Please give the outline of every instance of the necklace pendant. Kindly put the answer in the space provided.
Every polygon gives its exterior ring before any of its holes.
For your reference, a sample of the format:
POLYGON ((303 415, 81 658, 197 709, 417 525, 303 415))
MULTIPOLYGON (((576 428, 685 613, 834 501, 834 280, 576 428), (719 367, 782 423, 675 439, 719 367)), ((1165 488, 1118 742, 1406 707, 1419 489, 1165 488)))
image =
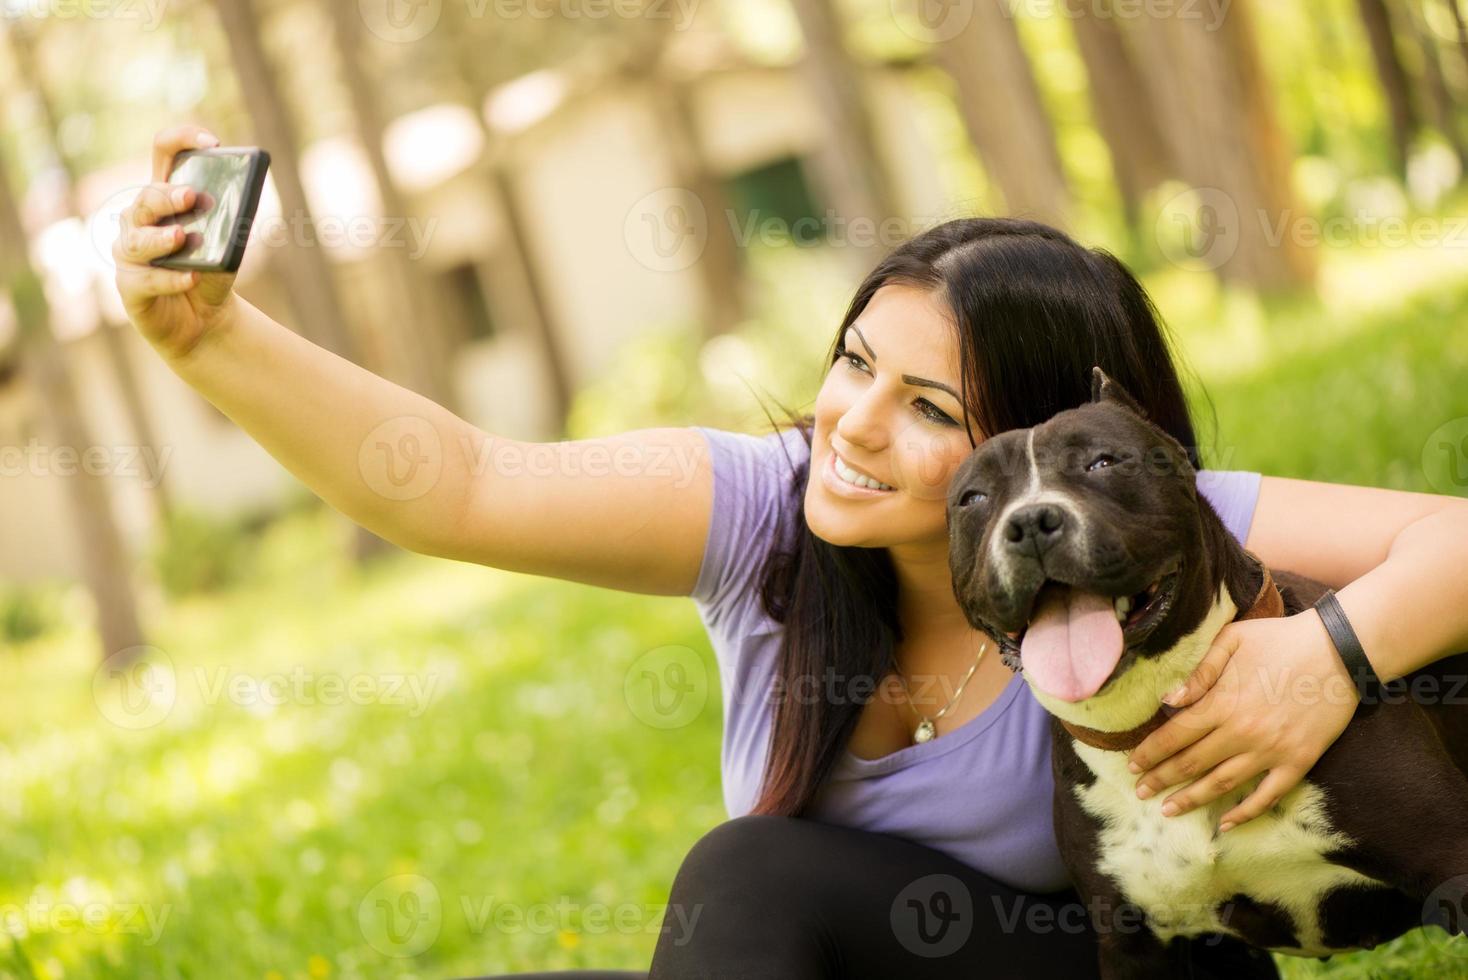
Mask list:
POLYGON ((931 720, 925 719, 916 728, 913 736, 915 743, 926 743, 936 736, 935 726, 931 720))

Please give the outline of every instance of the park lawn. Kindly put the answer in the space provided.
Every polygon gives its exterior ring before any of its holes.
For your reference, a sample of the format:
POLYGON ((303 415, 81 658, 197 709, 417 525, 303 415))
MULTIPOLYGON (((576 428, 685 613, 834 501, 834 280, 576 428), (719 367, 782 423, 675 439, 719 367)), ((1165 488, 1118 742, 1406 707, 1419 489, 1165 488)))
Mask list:
MULTIPOLYGON (((344 561, 341 519, 320 509, 297 513, 271 527, 260 540, 258 572, 248 584, 218 595, 150 605, 154 673, 126 675, 163 694, 145 706, 115 700, 119 682, 98 673, 88 635, 59 629, 5 654, 12 694, 0 724, 0 921, 20 936, 0 953, 0 975, 19 977, 437 977, 536 969, 646 967, 674 872, 693 841, 725 817, 718 782, 720 712, 716 668, 691 601, 634 596, 401 553, 360 571, 344 561), (643 686, 649 675, 672 678, 675 663, 695 709, 664 717, 643 686)), ((1418 490, 1435 489, 1422 461, 1441 425, 1468 416, 1468 288, 1425 293, 1395 310, 1323 325, 1319 310, 1279 315, 1278 356, 1240 374, 1197 362, 1218 410, 1220 438, 1206 455, 1210 466, 1418 490)), ((1413 933, 1377 951, 1320 962, 1280 958, 1288 977, 1468 977, 1468 943, 1435 931, 1413 933)))
POLYGON ((1266 338, 1274 353, 1265 366, 1210 382, 1210 363, 1193 361, 1217 410, 1218 431, 1213 441, 1207 406, 1195 391, 1189 391, 1208 467, 1254 470, 1273 475, 1468 496, 1468 478, 1445 465, 1442 442, 1450 436, 1459 455, 1468 455, 1468 396, 1468 286, 1424 290, 1393 307, 1353 318, 1324 315, 1315 307, 1285 308, 1276 314, 1266 338))
MULTIPOLYGON (((12 691, 27 691, 0 725, 0 789, 8 832, 0 838, 0 911, 32 928, 19 945, 38 977, 432 977, 553 967, 647 964, 673 873, 695 840, 724 816, 718 783, 718 686, 701 625, 689 600, 632 596, 405 553, 359 573, 343 563, 340 518, 318 511, 271 528, 262 581, 215 598, 195 599, 163 611, 153 628, 157 646, 171 663, 176 693, 170 712, 148 727, 93 693, 94 666, 85 634, 53 634, 9 655, 12 691), (667 730, 624 693, 624 677, 642 655, 669 645, 703 666, 706 707, 667 730), (91 907, 110 911, 106 930, 76 924, 91 907), (391 933, 376 902, 385 899, 405 917, 391 933), (424 879, 439 896, 435 911, 420 903, 424 879), (416 899, 392 892, 406 881, 416 899)), ((7 958, 0 939, 0 971, 28 977, 16 951, 7 958)))

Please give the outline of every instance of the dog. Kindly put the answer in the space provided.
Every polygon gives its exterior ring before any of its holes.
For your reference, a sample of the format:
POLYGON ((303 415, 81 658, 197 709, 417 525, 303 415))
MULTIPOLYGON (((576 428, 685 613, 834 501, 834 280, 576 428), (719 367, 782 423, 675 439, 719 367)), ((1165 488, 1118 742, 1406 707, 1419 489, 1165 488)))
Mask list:
MULTIPOLYGON (((1170 942, 1179 937, 1245 943, 1274 952, 1319 957, 1373 946, 1427 923, 1461 934, 1468 918, 1468 726, 1468 653, 1449 657, 1388 687, 1425 691, 1415 678, 1429 678, 1440 697, 1362 699, 1347 728, 1299 783, 1263 814, 1221 835, 1218 820, 1257 786, 1260 776, 1185 814, 1162 817, 1163 792, 1143 801, 1134 795, 1137 777, 1126 769, 1128 752, 1170 715, 1161 698, 1190 675, 1224 625, 1235 619, 1290 615, 1308 608, 1327 587, 1304 576, 1268 568, 1231 535, 1196 486, 1196 473, 1180 443, 1150 421, 1133 398, 1096 366, 1089 403, 1060 412, 1038 426, 1000 433, 982 443, 957 468, 946 501, 953 589, 968 621, 986 634, 1052 717, 1055 827, 1059 849, 1098 934, 1103 977, 1167 976, 1170 942)), ((1288 711, 1309 712, 1303 699, 1288 711)))

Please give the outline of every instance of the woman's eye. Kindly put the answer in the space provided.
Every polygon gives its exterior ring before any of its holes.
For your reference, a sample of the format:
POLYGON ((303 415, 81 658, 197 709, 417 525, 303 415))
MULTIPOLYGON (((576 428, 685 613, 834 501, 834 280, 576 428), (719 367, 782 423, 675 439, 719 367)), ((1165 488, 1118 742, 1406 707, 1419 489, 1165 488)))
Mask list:
POLYGON ((921 414, 926 418, 932 421, 943 424, 957 424, 950 416, 925 399, 919 399, 917 403, 921 414))
POLYGON ((1117 462, 1116 458, 1109 454, 1102 454, 1087 465, 1086 470, 1088 472, 1107 467, 1117 462))
POLYGON ((837 350, 834 360, 844 360, 847 366, 855 370, 863 370, 865 367, 865 363, 859 356, 854 354, 848 350, 842 348, 837 350))
MULTIPOLYGON (((926 399, 919 398, 914 404, 922 417, 935 423, 946 425, 958 425, 954 419, 926 399)), ((833 355, 833 366, 836 361, 843 361, 849 369, 865 374, 867 366, 860 356, 844 348, 838 348, 833 355)))

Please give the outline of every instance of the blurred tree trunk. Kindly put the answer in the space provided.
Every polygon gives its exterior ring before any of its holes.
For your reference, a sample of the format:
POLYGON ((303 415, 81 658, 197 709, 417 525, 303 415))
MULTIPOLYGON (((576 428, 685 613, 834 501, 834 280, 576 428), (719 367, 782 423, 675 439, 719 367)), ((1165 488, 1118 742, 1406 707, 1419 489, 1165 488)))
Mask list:
POLYGON ((860 238, 853 228, 849 250, 856 265, 869 268, 888 251, 872 234, 872 248, 865 247, 868 229, 875 230, 890 217, 902 217, 892 180, 881 153, 863 71, 845 47, 841 20, 832 0, 791 0, 806 44, 799 68, 826 126, 813 157, 815 181, 827 206, 848 223, 859 221, 864 225, 860 238))
POLYGON ((1107 143, 1128 226, 1136 228, 1143 195, 1177 173, 1155 113, 1149 109, 1149 94, 1108 3, 1098 0, 1103 5, 1092 8, 1084 5, 1070 18, 1079 50, 1090 78, 1089 92, 1097 128, 1107 143))
POLYGON ((1361 21, 1367 35, 1377 73, 1387 104, 1398 175, 1404 177, 1412 142, 1419 127, 1419 119, 1412 97, 1410 84, 1396 45, 1396 38, 1389 11, 1384 0, 1357 0, 1361 21))
MULTIPOLYGON (((1411 35, 1420 52, 1427 114, 1454 152, 1459 162, 1460 173, 1468 168, 1468 147, 1465 143, 1456 105, 1444 71, 1438 39, 1432 29, 1425 21, 1426 13, 1419 4, 1404 11, 1411 35)), ((1408 0, 1415 5, 1421 0, 1408 0)))
POLYGON ((1139 60, 1172 153, 1186 182, 1203 193, 1206 212, 1199 217, 1219 220, 1209 233, 1224 236, 1213 243, 1222 250, 1210 256, 1221 279, 1276 293, 1314 286, 1317 258, 1292 232, 1303 215, 1292 193, 1293 151, 1275 113, 1271 92, 1259 58, 1248 3, 1236 0, 1219 26, 1211 30, 1201 18, 1141 16, 1128 23, 1138 39, 1139 60))
POLYGON ((646 60, 639 59, 649 70, 633 66, 658 118, 671 161, 674 185, 692 192, 704 209, 707 238, 694 267, 699 280, 706 338, 731 331, 744 317, 746 306, 743 294, 744 273, 737 240, 733 231, 732 209, 716 171, 703 148, 692 91, 692 77, 679 70, 672 46, 677 41, 671 30, 657 37, 657 49, 645 52, 646 60))
POLYGON ((538 340, 551 389, 552 415, 550 425, 557 439, 564 438, 574 392, 568 365, 540 269, 534 258, 535 253, 520 199, 511 155, 498 136, 486 129, 487 138, 491 141, 487 157, 481 164, 494 200, 502 217, 510 257, 518 267, 525 298, 536 315, 535 333, 538 340))
POLYGON ((1462 0, 1441 0, 1447 7, 1456 24, 1458 45, 1466 66, 1468 66, 1468 17, 1465 17, 1462 0))
MULTIPOLYGON (((88 216, 84 214, 77 197, 78 166, 66 152, 59 137, 60 122, 35 50, 37 39, 23 20, 11 25, 6 32, 22 83, 29 79, 29 92, 35 99, 52 152, 61 167, 65 182, 63 191, 67 212, 85 225, 88 216)), ((107 317, 106 308, 98 297, 97 306, 99 314, 95 329, 103 342, 108 361, 116 380, 129 427, 146 460, 158 461, 160 446, 121 332, 125 328, 130 334, 131 324, 117 322, 107 317)), ((150 498, 161 521, 172 509, 170 489, 165 476, 166 468, 160 467, 157 471, 146 475, 154 490, 150 498)))
MULTIPOLYGON (((280 273, 304 334, 339 355, 392 377, 371 359, 364 363, 346 320, 335 284, 334 274, 315 227, 299 171, 300 145, 286 105, 274 83, 273 71, 263 46, 254 0, 212 0, 228 42, 238 82, 262 146, 271 154, 271 170, 284 216, 295 235, 297 229, 310 240, 294 241, 275 255, 275 267, 280 273)), ((393 547, 390 543, 355 523, 354 554, 360 560, 393 547)))
MULTIPOLYGON (((1449 12, 1454 22, 1456 29, 1456 47, 1461 63, 1460 71, 1464 74, 1468 74, 1468 17, 1465 18, 1463 0, 1442 0, 1449 12)), ((1463 175, 1468 180, 1468 172, 1463 175)))
POLYGON ((52 335, 42 281, 30 263, 27 239, 10 181, 0 158, 0 281, 8 288, 17 316, 22 371, 30 375, 52 430, 56 451, 65 447, 77 455, 69 465, 73 472, 53 474, 64 486, 79 547, 83 578, 95 603, 101 656, 104 660, 144 644, 130 573, 130 560, 112 510, 104 477, 88 465, 77 465, 96 444, 90 434, 65 357, 52 335))
MULTIPOLYGON (((405 374, 416 378, 415 389, 454 412, 458 401, 453 389, 451 344, 444 325, 444 311, 433 302, 434 286, 401 246, 375 249, 375 253, 384 255, 395 276, 402 316, 384 318, 397 353, 410 368, 405 374)), ((363 63, 363 34, 361 17, 355 5, 329 0, 323 3, 331 18, 343 81, 350 97, 359 140, 371 165, 385 217, 406 221, 409 208, 387 165, 383 149, 386 124, 374 84, 363 63)))
POLYGON ((1007 212, 1064 228, 1070 225, 1072 202, 1050 121, 1008 4, 1003 0, 975 0, 972 14, 958 34, 940 45, 937 58, 957 84, 959 107, 969 136, 989 175, 1003 195, 1007 212))
POLYGON ((474 165, 475 173, 481 177, 502 220, 505 239, 502 245, 518 285, 517 292, 530 319, 527 326, 540 353, 550 392, 551 412, 550 427, 555 438, 564 438, 574 392, 570 368, 560 338, 567 335, 559 325, 537 262, 518 194, 513 167, 513 155, 507 141, 489 127, 484 114, 485 93, 474 66, 483 53, 462 42, 475 36, 467 30, 459 30, 456 36, 462 40, 452 46, 456 78, 466 93, 465 101, 481 130, 486 148, 474 165))

